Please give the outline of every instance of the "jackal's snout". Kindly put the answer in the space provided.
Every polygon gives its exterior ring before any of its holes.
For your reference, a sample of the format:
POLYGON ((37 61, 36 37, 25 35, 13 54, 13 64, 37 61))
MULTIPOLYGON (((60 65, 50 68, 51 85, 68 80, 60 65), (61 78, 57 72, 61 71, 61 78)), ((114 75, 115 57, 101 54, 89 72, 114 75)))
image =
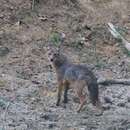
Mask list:
POLYGON ((51 58, 50 61, 53 62, 53 58, 51 58))
POLYGON ((49 61, 53 62, 56 57, 58 56, 58 52, 57 48, 53 47, 47 47, 47 54, 49 61))

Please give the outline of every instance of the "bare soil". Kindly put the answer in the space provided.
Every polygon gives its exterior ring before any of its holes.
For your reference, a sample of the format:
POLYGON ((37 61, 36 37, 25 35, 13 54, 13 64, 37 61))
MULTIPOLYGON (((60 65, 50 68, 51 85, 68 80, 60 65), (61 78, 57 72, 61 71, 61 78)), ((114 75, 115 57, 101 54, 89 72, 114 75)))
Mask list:
POLYGON ((47 58, 45 46, 48 44, 48 39, 52 32, 66 33, 65 41, 62 47, 62 50, 73 62, 78 63, 87 64, 93 71, 96 74, 97 78, 130 78, 130 59, 125 52, 122 45, 115 40, 108 31, 106 26, 109 21, 116 25, 127 30, 126 37, 130 41, 130 4, 129 0, 80 0, 76 2, 69 0, 68 2, 61 0, 52 0, 44 1, 40 0, 35 3, 34 10, 31 10, 31 0, 1 0, 0 3, 0 130, 47 130, 51 129, 56 130, 130 130, 130 86, 118 85, 104 86, 100 86, 100 98, 105 110, 101 116, 96 109, 91 104, 87 104, 83 111, 80 113, 76 113, 76 109, 79 104, 74 101, 74 95, 70 89, 69 96, 69 102, 66 109, 62 104, 57 108, 55 104, 56 100, 56 90, 57 86, 55 73, 53 69, 50 68, 50 64, 47 58))

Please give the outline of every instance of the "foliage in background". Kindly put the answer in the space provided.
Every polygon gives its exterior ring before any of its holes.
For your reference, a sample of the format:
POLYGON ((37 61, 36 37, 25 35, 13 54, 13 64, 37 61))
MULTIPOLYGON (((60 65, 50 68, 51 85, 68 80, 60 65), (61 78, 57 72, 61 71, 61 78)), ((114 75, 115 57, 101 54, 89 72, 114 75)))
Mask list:
POLYGON ((58 47, 61 43, 62 41, 61 34, 57 32, 54 32, 50 35, 49 40, 53 45, 58 47))

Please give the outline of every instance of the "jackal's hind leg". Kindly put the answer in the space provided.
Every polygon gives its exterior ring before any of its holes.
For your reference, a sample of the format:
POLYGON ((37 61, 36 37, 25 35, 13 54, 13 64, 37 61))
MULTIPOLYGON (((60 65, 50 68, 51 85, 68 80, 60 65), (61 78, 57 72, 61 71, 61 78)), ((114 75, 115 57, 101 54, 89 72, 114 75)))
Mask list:
POLYGON ((78 110, 77 108, 77 112, 80 112, 82 108, 86 102, 86 95, 82 95, 78 98, 80 98, 80 104, 78 110))
POLYGON ((76 87, 77 91, 76 89, 77 93, 77 94, 79 98, 80 102, 79 109, 78 107, 77 112, 80 112, 82 108, 86 102, 87 100, 86 99, 87 93, 85 92, 83 92, 85 85, 83 81, 79 81, 81 82, 78 82, 76 87))

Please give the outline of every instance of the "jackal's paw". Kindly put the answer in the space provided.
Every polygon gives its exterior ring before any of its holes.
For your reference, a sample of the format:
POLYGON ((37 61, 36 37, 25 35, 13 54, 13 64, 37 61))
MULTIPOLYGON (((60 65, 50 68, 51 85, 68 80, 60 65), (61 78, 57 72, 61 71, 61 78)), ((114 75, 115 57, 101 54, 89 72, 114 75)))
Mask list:
POLYGON ((59 106, 59 103, 57 101, 56 106, 59 106))
POLYGON ((63 100, 63 102, 64 104, 68 103, 68 100, 63 100))
POLYGON ((66 108, 66 104, 65 105, 64 103, 63 108, 66 108))

